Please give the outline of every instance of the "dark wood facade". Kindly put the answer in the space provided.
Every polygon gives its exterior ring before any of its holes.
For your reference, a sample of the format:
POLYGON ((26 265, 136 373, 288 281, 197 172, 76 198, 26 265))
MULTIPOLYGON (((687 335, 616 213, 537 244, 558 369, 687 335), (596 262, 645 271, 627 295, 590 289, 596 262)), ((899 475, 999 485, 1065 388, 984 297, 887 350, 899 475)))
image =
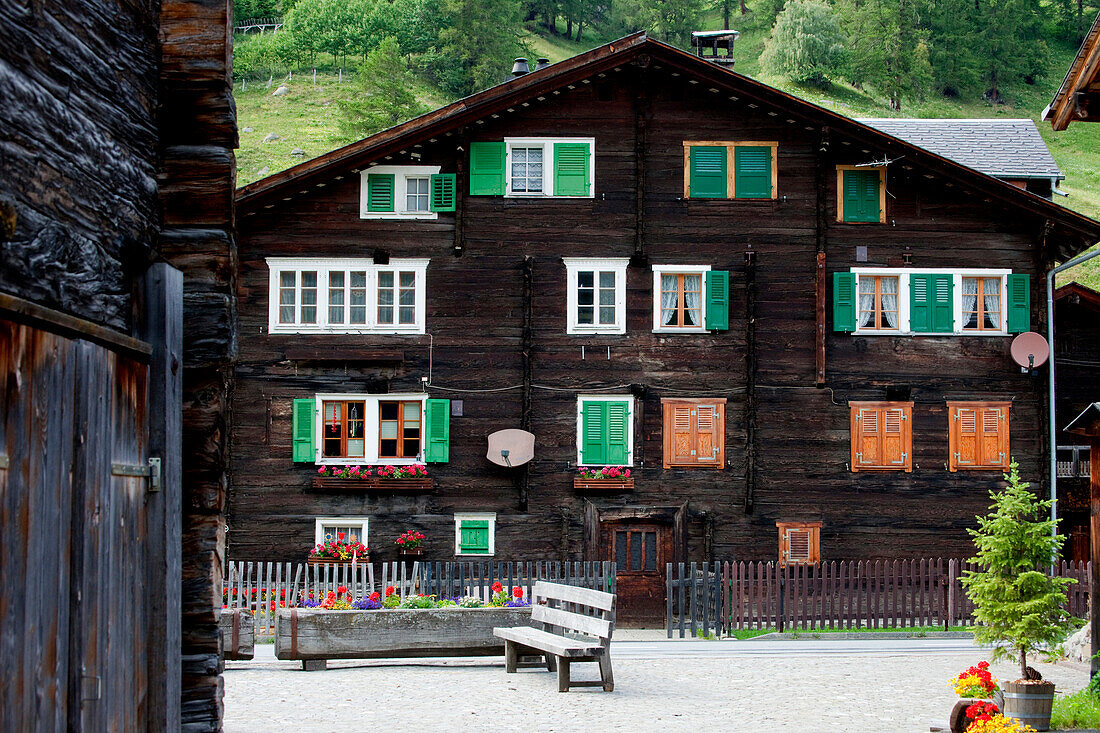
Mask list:
POLYGON ((497 559, 611 559, 601 530, 618 523, 660 527, 661 561, 776 558, 776 522, 820 522, 821 559, 962 555, 970 552, 969 528, 1001 479, 998 472, 948 472, 948 400, 1011 402, 1012 453, 1036 488, 1045 492, 1044 385, 1021 375, 1008 356, 1010 338, 961 336, 859 337, 832 331, 830 274, 855 266, 1001 268, 1031 274, 1031 323, 1042 323, 1041 274, 1053 260, 1100 238, 1100 225, 1024 192, 651 40, 634 36, 496 88, 242 189, 239 195, 239 309, 241 348, 234 387, 229 552, 236 559, 300 560, 312 543, 314 516, 368 516, 372 560, 397 558, 393 540, 407 527, 426 533, 428 559, 452 559, 455 512, 495 512, 497 559), (462 414, 451 417, 449 463, 429 464, 435 491, 416 495, 313 491, 314 465, 291 462, 291 400, 325 392, 416 393, 431 369, 429 396, 463 400, 462 414), (269 335, 268 257, 373 257, 428 257, 426 334, 418 336, 269 335), (594 198, 529 200, 466 195, 469 143, 515 136, 595 137, 594 198), (621 394, 634 400, 634 485, 630 491, 575 491, 578 392, 621 394), (775 199, 684 199, 684 140, 778 141, 778 190, 775 199), (458 174, 457 212, 431 221, 364 221, 359 217, 360 168, 415 162, 458 174), (653 333, 653 264, 704 265, 730 272, 729 329, 697 334, 653 333), (625 335, 567 335, 565 257, 628 257, 625 335), (850 401, 912 400, 913 472, 850 471, 850 401), (723 469, 663 468, 662 398, 725 398, 725 462, 723 469), (885 224, 837 223, 836 166, 891 158, 885 224), (485 459, 487 434, 518 426, 536 435, 536 459, 519 470, 495 466, 485 459))
POLYGON ((236 133, 230 78, 230 9, 226 1, 192 0, 47 2, 0 6, 6 41, 0 49, 0 155, 0 380, 0 496, 3 502, 0 565, 5 590, 0 606, 4 667, 0 729, 219 730, 221 723, 221 660, 217 622, 224 537, 228 372, 234 353, 232 214, 236 133), (150 492, 148 480, 126 474, 153 457, 162 458, 162 487, 150 492))

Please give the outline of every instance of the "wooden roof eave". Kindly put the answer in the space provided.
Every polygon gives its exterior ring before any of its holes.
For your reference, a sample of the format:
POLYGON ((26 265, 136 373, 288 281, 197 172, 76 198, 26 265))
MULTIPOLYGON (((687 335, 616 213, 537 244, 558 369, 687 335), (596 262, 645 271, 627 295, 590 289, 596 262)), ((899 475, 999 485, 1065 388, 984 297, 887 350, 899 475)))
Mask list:
POLYGON ((1051 104, 1043 111, 1042 119, 1051 121, 1054 131, 1064 131, 1072 121, 1084 118, 1078 114, 1077 95, 1086 90, 1095 82, 1100 71, 1100 12, 1086 36, 1051 104))
POLYGON ((1075 295, 1079 297, 1082 304, 1095 311, 1100 312, 1100 293, 1077 282, 1072 282, 1057 288, 1054 292, 1053 298, 1056 302, 1065 298, 1075 295))
POLYGON ((353 169, 403 148, 420 143, 443 132, 474 122, 521 101, 547 93, 624 63, 624 52, 642 47, 646 39, 644 32, 639 32, 550 66, 545 70, 512 79, 345 146, 244 186, 238 190, 236 199, 240 213, 248 213, 279 197, 280 191, 291 182, 296 190, 313 185, 318 177, 329 180, 332 168, 353 169))

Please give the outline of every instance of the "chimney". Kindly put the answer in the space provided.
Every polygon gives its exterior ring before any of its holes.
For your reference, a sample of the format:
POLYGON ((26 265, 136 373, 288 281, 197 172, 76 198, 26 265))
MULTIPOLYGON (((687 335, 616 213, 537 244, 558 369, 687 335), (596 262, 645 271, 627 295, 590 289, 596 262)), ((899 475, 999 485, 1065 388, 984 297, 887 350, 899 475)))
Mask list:
POLYGON ((548 58, 538 58, 536 66, 534 71, 539 71, 546 68, 551 64, 548 58))
POLYGON ((512 75, 515 77, 519 77, 529 73, 529 69, 527 59, 522 57, 515 59, 512 71, 512 75))
POLYGON ((708 61, 724 66, 732 67, 734 63, 733 50, 734 43, 740 34, 737 30, 726 30, 713 31, 698 31, 692 32, 691 45, 695 47, 697 56, 708 61))

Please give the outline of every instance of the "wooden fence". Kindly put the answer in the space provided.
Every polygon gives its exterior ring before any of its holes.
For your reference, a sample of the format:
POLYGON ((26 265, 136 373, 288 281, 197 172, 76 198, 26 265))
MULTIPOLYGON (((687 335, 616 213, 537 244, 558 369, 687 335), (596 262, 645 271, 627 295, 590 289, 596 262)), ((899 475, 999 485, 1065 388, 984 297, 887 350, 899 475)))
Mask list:
POLYGON ((223 606, 232 609, 241 608, 253 611, 257 634, 272 633, 277 609, 295 607, 312 593, 318 600, 342 586, 357 599, 376 591, 381 593, 391 585, 401 597, 414 593, 444 597, 476 596, 487 601, 492 597, 491 587, 497 581, 509 589, 517 586, 523 588, 525 598, 529 598, 535 581, 544 580, 615 592, 616 564, 607 562, 480 562, 390 563, 320 564, 235 561, 229 563, 223 590, 223 606))
MULTIPOLYGON (((935 558, 931 559, 880 561, 831 561, 813 565, 779 565, 774 562, 725 562, 667 565, 667 636, 728 635, 734 630, 755 629, 789 630, 891 628, 973 625, 973 607, 959 579, 965 571, 975 567, 957 559, 935 558)), ((1068 589, 1068 611, 1072 616, 1084 617, 1088 614, 1089 564, 1062 562, 1055 570, 1057 575, 1078 580, 1068 589)))

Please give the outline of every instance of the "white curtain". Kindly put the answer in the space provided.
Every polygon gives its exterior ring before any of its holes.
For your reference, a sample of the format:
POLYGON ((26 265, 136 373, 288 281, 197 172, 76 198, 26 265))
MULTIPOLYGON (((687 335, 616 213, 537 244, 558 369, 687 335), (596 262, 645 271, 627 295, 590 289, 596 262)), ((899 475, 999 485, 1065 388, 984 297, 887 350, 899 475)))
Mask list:
POLYGON ((976 311, 977 311, 977 298, 978 282, 977 278, 962 278, 962 308, 964 321, 963 328, 977 328, 978 326, 976 311))
POLYGON ((682 325, 698 327, 702 325, 701 313, 702 313, 702 275, 685 275, 684 279, 685 285, 685 307, 687 311, 686 317, 687 321, 682 325))
POLYGON ((986 318, 990 327, 996 329, 1000 328, 1000 278, 983 278, 983 305, 986 318))
POLYGON ((898 305, 897 301, 898 281, 897 277, 880 277, 881 305, 883 316, 887 326, 891 329, 896 329, 898 325, 898 305))
POLYGON ((664 326, 675 326, 677 298, 677 277, 674 275, 661 275, 661 324, 664 326))
POLYGON ((873 277, 861 277, 859 280, 859 309, 858 328, 864 328, 873 322, 875 306, 875 281, 873 277))

